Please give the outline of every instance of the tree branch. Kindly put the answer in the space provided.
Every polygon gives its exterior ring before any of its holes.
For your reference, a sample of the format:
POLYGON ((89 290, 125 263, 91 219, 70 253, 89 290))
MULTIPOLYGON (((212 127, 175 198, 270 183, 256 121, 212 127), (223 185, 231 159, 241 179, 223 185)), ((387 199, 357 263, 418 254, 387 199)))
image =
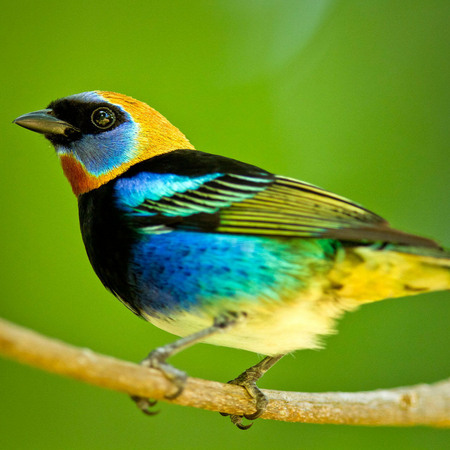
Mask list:
MULTIPOLYGON (((269 406, 260 418, 293 422, 365 425, 390 425, 400 426, 423 425, 439 427, 450 427, 450 379, 429 385, 419 385, 385 390, 351 393, 304 393, 263 390, 269 399, 269 406)), ((88 349, 78 348, 0 319, 0 353, 10 358, 47 371, 71 377, 91 384, 129 394, 165 401, 164 395, 173 388, 168 380, 157 370, 145 368, 138 365, 95 353, 88 349)), ((253 402, 243 388, 211 381, 189 378, 183 393, 171 403, 239 415, 253 413, 253 402)))

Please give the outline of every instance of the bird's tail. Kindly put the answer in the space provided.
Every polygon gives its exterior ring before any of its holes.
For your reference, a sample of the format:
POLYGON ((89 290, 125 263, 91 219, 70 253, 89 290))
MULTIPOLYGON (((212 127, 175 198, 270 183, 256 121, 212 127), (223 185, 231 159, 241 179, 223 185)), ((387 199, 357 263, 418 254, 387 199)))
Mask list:
POLYGON ((335 265, 330 274, 332 283, 339 288, 338 296, 355 300, 362 303, 435 291, 450 289, 450 252, 436 248, 415 247, 396 245, 390 245, 381 249, 374 246, 359 246, 346 248, 338 257, 335 265))

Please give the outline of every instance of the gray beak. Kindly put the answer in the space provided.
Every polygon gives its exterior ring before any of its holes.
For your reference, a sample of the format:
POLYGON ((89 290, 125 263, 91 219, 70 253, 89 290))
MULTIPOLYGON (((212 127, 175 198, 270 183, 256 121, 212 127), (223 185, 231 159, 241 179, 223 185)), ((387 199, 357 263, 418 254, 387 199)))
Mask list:
POLYGON ((45 109, 43 110, 35 111, 21 116, 15 119, 13 123, 32 131, 46 135, 60 135, 67 136, 75 132, 79 134, 80 130, 67 122, 59 119, 53 115, 53 109, 45 109))

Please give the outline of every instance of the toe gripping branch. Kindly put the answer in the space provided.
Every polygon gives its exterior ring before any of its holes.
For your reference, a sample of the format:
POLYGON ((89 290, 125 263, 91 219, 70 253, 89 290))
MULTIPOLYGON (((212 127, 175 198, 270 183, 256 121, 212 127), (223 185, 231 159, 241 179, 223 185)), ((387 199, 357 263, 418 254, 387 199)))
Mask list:
MULTIPOLYGON (((166 399, 173 399, 179 396, 183 391, 186 383, 187 377, 186 373, 174 367, 166 362, 168 358, 214 334, 222 332, 233 326, 242 319, 246 317, 245 313, 238 314, 233 312, 230 312, 215 319, 213 325, 207 328, 169 344, 158 348, 152 351, 141 363, 143 366, 160 370, 167 379, 172 382, 175 388, 173 392, 165 395, 166 399)), ((256 385, 256 381, 260 379, 273 365, 281 359, 285 355, 277 355, 273 356, 268 356, 257 364, 247 369, 236 378, 228 383, 238 385, 245 388, 251 397, 255 399, 256 403, 256 412, 244 416, 234 415, 230 416, 231 421, 239 428, 243 430, 249 429, 253 424, 246 425, 242 424, 243 417, 249 420, 256 420, 265 410, 268 403, 268 399, 256 385)), ((149 399, 137 396, 132 396, 131 398, 142 412, 148 415, 154 415, 159 412, 150 409, 155 406, 157 402, 149 399)), ((225 416, 229 414, 224 413, 220 413, 225 416)))
MULTIPOLYGON (((167 379, 172 382, 175 388, 173 392, 165 395, 166 399, 173 399, 179 396, 183 391, 186 383, 187 377, 186 373, 174 367, 166 362, 168 358, 214 334, 225 331, 228 328, 235 325, 242 317, 245 317, 245 313, 239 314, 230 312, 215 319, 213 325, 207 328, 171 343, 153 350, 141 363, 143 366, 160 370, 167 379)), ((155 406, 157 402, 149 399, 137 396, 131 396, 131 398, 142 412, 148 415, 154 415, 159 412, 150 409, 155 406)))
MULTIPOLYGON (((278 355, 265 357, 262 361, 246 370, 234 379, 227 383, 237 385, 244 387, 252 398, 254 398, 256 403, 256 410, 254 413, 242 416, 236 415, 231 415, 230 418, 233 424, 235 424, 239 429, 246 430, 250 428, 253 424, 244 425, 242 421, 244 417, 249 420, 256 420, 265 410, 268 403, 268 399, 257 386, 256 382, 274 365, 285 355, 284 354, 278 355)), ((224 415, 228 414, 220 413, 224 415)))

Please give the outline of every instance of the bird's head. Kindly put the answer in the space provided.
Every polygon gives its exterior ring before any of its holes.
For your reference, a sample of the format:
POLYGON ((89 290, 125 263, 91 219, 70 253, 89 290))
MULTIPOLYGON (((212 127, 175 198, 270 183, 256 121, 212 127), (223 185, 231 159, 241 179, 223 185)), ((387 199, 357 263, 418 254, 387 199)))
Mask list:
POLYGON ((46 109, 23 115, 15 119, 15 123, 30 130, 41 133, 52 143, 61 161, 64 172, 71 184, 73 191, 77 196, 99 187, 123 173, 134 164, 177 149, 194 149, 187 138, 160 114, 146 104, 121 94, 103 91, 93 91, 74 95, 53 101, 46 109))

